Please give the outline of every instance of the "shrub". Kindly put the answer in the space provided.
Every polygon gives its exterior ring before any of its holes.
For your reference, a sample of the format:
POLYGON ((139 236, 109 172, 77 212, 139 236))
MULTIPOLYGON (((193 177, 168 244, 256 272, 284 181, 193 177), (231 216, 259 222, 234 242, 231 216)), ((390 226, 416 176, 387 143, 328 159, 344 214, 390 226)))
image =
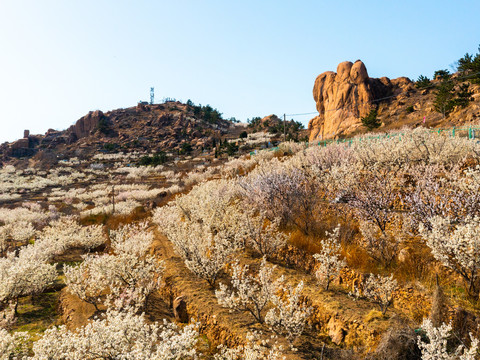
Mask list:
POLYGON ((228 143, 227 146, 227 152, 228 156, 233 156, 238 152, 239 146, 234 143, 228 143))
POLYGON ((141 158, 138 163, 139 166, 157 166, 163 164, 167 161, 167 156, 165 152, 161 151, 157 153, 150 157, 150 156, 146 155, 141 158))
POLYGON ((366 116, 360 119, 362 123, 369 131, 374 129, 380 127, 381 123, 377 118, 377 111, 376 109, 372 109, 367 116, 366 116))
POLYGON ((190 154, 193 150, 193 149, 190 143, 186 142, 183 142, 181 148, 180 153, 183 154, 190 154))

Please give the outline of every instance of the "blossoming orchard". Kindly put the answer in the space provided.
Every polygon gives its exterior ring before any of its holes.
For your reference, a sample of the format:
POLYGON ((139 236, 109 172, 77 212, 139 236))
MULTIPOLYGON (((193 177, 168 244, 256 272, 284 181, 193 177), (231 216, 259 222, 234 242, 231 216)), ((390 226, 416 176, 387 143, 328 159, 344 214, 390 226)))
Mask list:
MULTIPOLYGON (((463 137, 451 137, 419 128, 365 140, 319 146, 284 141, 274 151, 264 150, 231 158, 183 154, 160 165, 138 165, 140 159, 151 154, 139 152, 100 153, 89 159, 69 158, 44 168, 6 164, 0 170, 0 359, 425 359, 478 359, 480 272, 480 143, 463 137), (430 314, 436 312, 443 319, 440 323, 432 320, 430 314)), ((262 143, 268 136, 261 132, 242 140, 251 147, 262 143)))

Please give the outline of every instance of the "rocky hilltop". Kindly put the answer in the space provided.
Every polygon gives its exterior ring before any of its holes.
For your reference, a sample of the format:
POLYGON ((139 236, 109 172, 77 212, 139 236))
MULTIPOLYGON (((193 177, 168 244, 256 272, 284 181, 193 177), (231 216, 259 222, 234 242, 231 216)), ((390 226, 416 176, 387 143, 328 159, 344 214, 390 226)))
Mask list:
POLYGON ((0 157, 27 157, 44 153, 78 156, 87 155, 94 152, 114 149, 132 151, 175 151, 181 149, 183 144, 187 143, 193 148, 208 148, 212 143, 230 133, 235 133, 235 127, 232 122, 222 119, 217 111, 208 106, 204 107, 185 104, 178 102, 168 102, 164 104, 148 104, 140 103, 135 107, 121 109, 105 112, 98 110, 90 112, 78 120, 66 130, 60 131, 50 129, 43 135, 31 135, 26 131, 23 138, 11 143, 5 143, 0 146, 0 157))
POLYGON ((472 85, 473 101, 465 108, 457 108, 445 119, 442 114, 435 111, 433 104, 435 99, 435 86, 439 83, 439 79, 432 81, 432 86, 419 90, 412 81, 406 77, 402 77, 392 80, 386 77, 378 78, 370 78, 363 62, 358 59, 355 63, 343 62, 338 65, 337 72, 328 71, 321 74, 316 78, 313 90, 313 95, 319 115, 310 120, 308 127, 310 141, 314 141, 349 136, 366 131, 361 122, 361 118, 367 115, 371 109, 377 109, 378 117, 382 124, 380 130, 386 130, 397 129, 403 126, 415 127, 420 125, 430 127, 446 127, 459 126, 463 124, 476 123, 480 120, 480 85, 472 85))
POLYGON ((392 80, 385 77, 378 79, 369 77, 366 67, 362 61, 358 60, 354 63, 347 61, 339 64, 336 72, 328 71, 321 74, 316 78, 313 90, 313 95, 319 115, 309 122, 310 141, 326 139, 353 132, 361 125, 360 118, 366 116, 369 112, 381 99, 413 89, 413 84, 408 78, 404 77, 392 80))

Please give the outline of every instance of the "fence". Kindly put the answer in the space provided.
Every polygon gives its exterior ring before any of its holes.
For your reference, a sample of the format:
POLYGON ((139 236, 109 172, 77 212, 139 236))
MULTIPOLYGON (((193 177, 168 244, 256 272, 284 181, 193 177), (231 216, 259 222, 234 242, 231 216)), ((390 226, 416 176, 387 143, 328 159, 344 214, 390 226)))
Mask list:
MULTIPOLYGON (((405 133, 397 133, 393 134, 384 134, 376 136, 361 137, 351 138, 325 140, 313 142, 307 142, 305 147, 314 146, 326 146, 330 144, 336 144, 345 143, 351 146, 352 143, 356 141, 361 143, 363 141, 382 139, 400 136, 400 137, 405 136, 405 133)), ((445 134, 449 135, 453 137, 468 137, 469 140, 476 139, 478 138, 480 141, 480 127, 451 127, 453 128, 437 129, 433 129, 429 131, 440 134, 445 134)), ((278 145, 277 147, 266 149, 261 151, 275 151, 279 149, 278 145)), ((250 152, 250 155, 257 155, 257 150, 250 152)))

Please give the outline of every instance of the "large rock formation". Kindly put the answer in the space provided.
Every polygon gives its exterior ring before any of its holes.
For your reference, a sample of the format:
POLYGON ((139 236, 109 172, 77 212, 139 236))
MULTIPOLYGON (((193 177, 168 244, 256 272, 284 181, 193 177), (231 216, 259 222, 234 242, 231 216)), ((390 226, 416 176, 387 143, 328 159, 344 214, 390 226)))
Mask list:
POLYGON ((339 64, 336 72, 328 71, 319 75, 316 79, 313 91, 313 95, 319 115, 309 121, 310 141, 328 139, 354 132, 361 124, 360 119, 368 114, 370 110, 378 104, 378 100, 389 96, 395 93, 404 86, 411 83, 408 78, 401 78, 391 81, 386 77, 379 79, 369 78, 365 65, 362 61, 358 60, 354 63, 347 61, 339 64))
POLYGON ((75 139, 79 139, 85 137, 89 135, 98 128, 99 121, 104 118, 103 112, 99 110, 91 111, 86 115, 79 119, 75 124, 70 127, 69 131, 73 134, 75 139))

